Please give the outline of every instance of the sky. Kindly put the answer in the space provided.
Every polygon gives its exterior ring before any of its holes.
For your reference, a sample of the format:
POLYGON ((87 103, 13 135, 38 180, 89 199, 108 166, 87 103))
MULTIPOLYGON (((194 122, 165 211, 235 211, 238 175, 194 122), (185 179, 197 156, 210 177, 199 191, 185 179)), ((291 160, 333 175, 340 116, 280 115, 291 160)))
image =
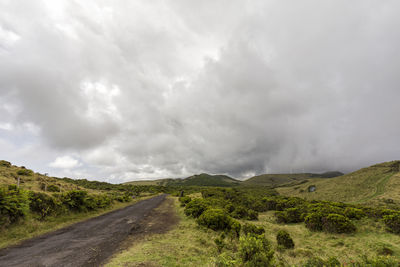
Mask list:
POLYGON ((126 0, 44 1, 0 0, 0 158, 52 176, 93 179, 115 183, 137 180, 187 176, 198 173, 226 174, 241 179, 262 173, 319 172, 335 170, 347 172, 376 163, 400 159, 400 4, 397 0, 378 1, 364 0, 287 0, 211 0, 199 1, 177 0, 126 0))

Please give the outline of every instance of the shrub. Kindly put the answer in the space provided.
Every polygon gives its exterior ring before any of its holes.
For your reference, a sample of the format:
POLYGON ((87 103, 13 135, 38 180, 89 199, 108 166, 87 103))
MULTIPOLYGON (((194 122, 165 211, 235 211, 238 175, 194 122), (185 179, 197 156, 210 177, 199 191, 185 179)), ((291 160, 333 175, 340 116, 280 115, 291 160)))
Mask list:
POLYGON ((275 215, 278 223, 296 223, 304 221, 303 214, 300 208, 289 208, 283 211, 279 211, 275 212, 275 215))
POLYGON ((246 224, 248 223, 244 224, 242 228, 243 232, 245 235, 250 234, 260 235, 265 233, 265 229, 262 227, 257 226, 253 224, 246 224))
POLYGON ((59 213, 62 211, 62 206, 60 201, 55 198, 44 193, 36 192, 32 192, 32 190, 29 194, 30 205, 29 206, 31 211, 40 215, 40 219, 43 219, 49 215, 59 213))
POLYGON ((239 255, 241 260, 245 266, 274 266, 274 258, 273 260, 274 253, 268 240, 262 235, 258 235, 248 234, 248 235, 241 237, 239 243, 239 255))
POLYGON ((400 213, 395 213, 397 214, 387 215, 383 216, 383 220, 388 230, 389 231, 398 234, 400 234, 400 213))
POLYGON ((365 213, 360 209, 349 207, 348 207, 344 209, 344 215, 350 219, 355 219, 359 220, 360 219, 364 216, 365 216, 365 213))
POLYGON ((305 217, 305 226, 309 229, 313 231, 321 231, 322 229, 322 220, 323 216, 322 214, 318 212, 313 212, 315 213, 311 213, 305 217))
POLYGON ((356 228, 355 227, 350 220, 342 215, 336 214, 330 214, 327 216, 322 218, 322 224, 323 230, 332 233, 350 233, 355 232, 356 228))
POLYGON ((238 219, 257 220, 258 218, 258 213, 255 211, 251 209, 249 209, 243 206, 237 206, 231 214, 231 216, 238 219))
POLYGON ((231 230, 237 238, 240 236, 240 231, 242 226, 241 225, 238 221, 234 220, 232 220, 232 222, 230 226, 231 230))
POLYGON ((179 197, 179 201, 181 202, 181 206, 184 206, 192 200, 189 196, 182 196, 184 197, 179 197))
POLYGON ((278 231, 278 232, 276 237, 278 245, 280 245, 288 249, 294 248, 294 244, 293 240, 290 236, 289 233, 283 230, 278 231))
POLYGON ((186 205, 184 212, 185 212, 186 216, 191 216, 195 218, 197 218, 207 209, 207 205, 205 203, 202 199, 194 199, 187 204, 186 205))
POLYGON ((103 208, 105 208, 111 205, 112 201, 107 195, 90 195, 86 197, 84 203, 85 209, 90 210, 95 210, 103 208))
POLYGON ((205 211, 201 214, 201 215, 197 220, 198 224, 204 226, 213 230, 226 230, 224 229, 230 230, 233 222, 232 218, 225 213, 222 209, 209 209, 205 211))
POLYGON ((60 188, 58 186, 54 185, 50 185, 47 187, 47 191, 52 192, 60 192, 60 188))
POLYGON ((342 266, 340 262, 334 257, 330 257, 329 259, 325 261, 322 259, 318 257, 311 257, 313 258, 309 258, 305 264, 302 266, 307 267, 338 267, 342 266))
POLYGON ((0 160, 0 166, 9 167, 11 167, 11 163, 7 161, 3 160, 0 160))
POLYGON ((82 211, 86 211, 87 209, 86 205, 85 200, 87 196, 87 192, 86 191, 78 190, 74 190, 66 192, 62 196, 62 202, 69 210, 81 212, 82 211))
POLYGON ((32 176, 34 173, 32 170, 26 169, 21 169, 17 171, 17 175, 32 176))
POLYGON ((0 227, 6 227, 10 224, 14 223, 18 221, 26 215, 29 209, 29 200, 27 192, 23 190, 18 188, 14 185, 11 185, 7 188, 0 188, 0 227))

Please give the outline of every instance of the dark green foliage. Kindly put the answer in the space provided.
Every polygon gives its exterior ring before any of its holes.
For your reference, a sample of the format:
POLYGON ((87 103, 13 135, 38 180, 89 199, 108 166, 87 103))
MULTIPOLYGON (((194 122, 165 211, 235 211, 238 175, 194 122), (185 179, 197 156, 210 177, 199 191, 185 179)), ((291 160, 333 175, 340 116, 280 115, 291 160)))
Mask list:
POLYGON ((400 213, 394 213, 396 214, 387 215, 383 216, 383 220, 388 230, 389 231, 398 234, 400 234, 400 213))
POLYGON ((191 216, 195 218, 197 218, 207 209, 207 205, 204 200, 200 199, 193 199, 193 200, 189 202, 186 206, 184 211, 186 216, 191 216))
POLYGON ((322 226, 324 231, 331 233, 350 233, 355 232, 356 229, 352 222, 347 218, 342 215, 338 214, 330 214, 327 216, 322 218, 322 226))
POLYGON ((279 230, 276 237, 278 245, 282 246, 285 248, 289 249, 294 248, 294 244, 293 240, 288 232, 284 230, 279 230))
POLYGON ((236 237, 238 238, 240 235, 240 231, 242 226, 241 225, 238 221, 234 220, 232 220, 230 227, 231 231, 235 236, 236 237))
POLYGON ((347 218, 351 219, 355 219, 358 220, 365 216, 365 213, 360 209, 349 207, 348 207, 344 209, 344 214, 347 218))
POLYGON ((231 216, 238 219, 257 220, 258 218, 258 213, 255 211, 251 209, 249 209, 243 206, 239 206, 235 208, 231 214, 231 216))
POLYGON ((289 208, 283 211, 276 211, 275 214, 278 223, 296 223, 304 221, 304 217, 303 211, 299 208, 289 208))
POLYGON ((322 214, 318 212, 315 212, 310 214, 305 217, 305 226, 309 229, 313 231, 321 231, 322 229, 322 220, 323 216, 322 214))
POLYGON ((30 210, 35 213, 39 214, 41 220, 42 219, 43 219, 49 215, 59 213, 63 211, 63 207, 61 202, 57 199, 56 198, 51 196, 44 193, 36 192, 32 192, 32 190, 29 194, 30 206, 30 210))
POLYGON ((248 234, 248 235, 241 237, 239 243, 239 255, 242 262, 244 266, 274 266, 274 253, 268 240, 262 235, 258 235, 248 234))
POLYGON ((31 170, 27 169, 21 169, 17 171, 17 175, 30 176, 31 176, 35 173, 31 170))
POLYGON ((197 219, 198 224, 204 226, 213 230, 230 230, 233 222, 233 219, 225 213, 225 211, 221 209, 209 209, 205 211, 204 211, 201 216, 197 219))
POLYGON ((78 190, 73 190, 68 192, 67 192, 62 195, 62 203, 67 206, 68 209, 74 211, 82 212, 87 210, 86 203, 87 192, 86 191, 78 190))
POLYGON ((0 160, 0 166, 7 167, 11 167, 11 163, 7 161, 4 160, 0 160))
POLYGON ((181 206, 184 206, 192 200, 189 196, 182 196, 184 197, 179 197, 179 201, 181 202, 181 206))
POLYGON ((11 185, 7 188, 0 188, 0 228, 6 227, 11 224, 17 222, 25 216, 29 210, 29 200, 27 192, 24 190, 20 189, 13 185, 11 185))
POLYGON ((221 236, 215 239, 214 238, 214 243, 215 243, 217 247, 218 253, 221 253, 224 247, 225 247, 224 238, 225 240, 225 235, 223 234, 221 234, 221 236))
POLYGON ((265 233, 265 229, 263 227, 254 225, 255 224, 251 224, 245 223, 242 228, 243 232, 245 235, 250 234, 260 235, 265 233))
POLYGON ((50 185, 47 187, 47 191, 52 192, 60 192, 60 188, 58 186, 54 185, 50 185))
POLYGON ((86 210, 95 210, 108 207, 109 206, 112 204, 112 200, 106 195, 88 195, 84 200, 84 208, 83 206, 82 210, 88 209, 86 210))

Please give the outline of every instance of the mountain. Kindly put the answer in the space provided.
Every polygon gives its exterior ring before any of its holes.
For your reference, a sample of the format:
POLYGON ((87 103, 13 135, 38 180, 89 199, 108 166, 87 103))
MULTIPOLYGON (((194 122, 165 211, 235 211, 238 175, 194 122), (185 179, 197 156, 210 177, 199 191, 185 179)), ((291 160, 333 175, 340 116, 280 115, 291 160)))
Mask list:
POLYGON ((293 184, 297 184, 302 183, 308 179, 313 178, 330 178, 340 176, 344 174, 337 171, 332 172, 326 172, 321 174, 307 173, 283 174, 264 174, 253 177, 243 181, 242 185, 249 186, 270 186, 274 187, 283 185, 284 184, 288 185, 293 184))
POLYGON ((168 186, 213 186, 228 187, 240 185, 241 181, 236 180, 228 176, 224 175, 212 175, 203 173, 201 174, 195 175, 188 177, 184 179, 172 179, 170 178, 166 179, 162 179, 151 181, 135 181, 129 182, 126 184, 141 185, 148 184, 168 186))
POLYGON ((356 203, 372 203, 400 201, 400 161, 391 161, 370 166, 345 175, 329 179, 315 178, 307 179, 308 181, 304 183, 291 186, 275 188, 280 194, 290 196, 296 196, 308 199, 326 200, 356 203), (314 188, 316 191, 310 192, 309 188, 314 188))

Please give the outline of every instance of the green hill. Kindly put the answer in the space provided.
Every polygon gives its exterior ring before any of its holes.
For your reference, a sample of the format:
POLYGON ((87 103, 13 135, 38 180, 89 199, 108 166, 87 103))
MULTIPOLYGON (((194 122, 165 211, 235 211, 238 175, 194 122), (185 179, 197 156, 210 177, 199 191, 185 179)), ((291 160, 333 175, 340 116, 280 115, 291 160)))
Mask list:
POLYGON ((243 181, 242 185, 249 186, 270 186, 274 187, 279 186, 285 184, 297 184, 302 183, 308 179, 313 178, 330 178, 340 176, 344 174, 335 170, 334 172, 326 172, 321 174, 307 173, 283 174, 264 174, 253 177, 243 181))
POLYGON ((166 179, 162 179, 150 181, 151 180, 145 181, 135 181, 129 182, 126 184, 141 185, 152 185, 175 186, 215 186, 228 187, 240 185, 241 181, 236 180, 228 176, 224 175, 212 175, 204 173, 198 175, 194 175, 184 179, 172 179, 170 178, 166 179))
POLYGON ((50 177, 46 175, 34 172, 32 170, 28 169, 23 166, 20 167, 13 165, 9 162, 4 160, 0 160, 0 185, 10 185, 18 183, 18 177, 20 180, 20 187, 27 190, 36 191, 47 191, 60 192, 79 189, 83 189, 83 187, 63 180, 55 177, 50 177))
POLYGON ((326 200, 359 203, 372 203, 400 201, 400 161, 392 161, 374 165, 342 176, 329 179, 313 178, 304 183, 286 187, 278 187, 277 190, 280 194, 290 196, 296 196, 308 199, 326 200), (311 185, 315 188, 315 192, 308 192, 311 185))

